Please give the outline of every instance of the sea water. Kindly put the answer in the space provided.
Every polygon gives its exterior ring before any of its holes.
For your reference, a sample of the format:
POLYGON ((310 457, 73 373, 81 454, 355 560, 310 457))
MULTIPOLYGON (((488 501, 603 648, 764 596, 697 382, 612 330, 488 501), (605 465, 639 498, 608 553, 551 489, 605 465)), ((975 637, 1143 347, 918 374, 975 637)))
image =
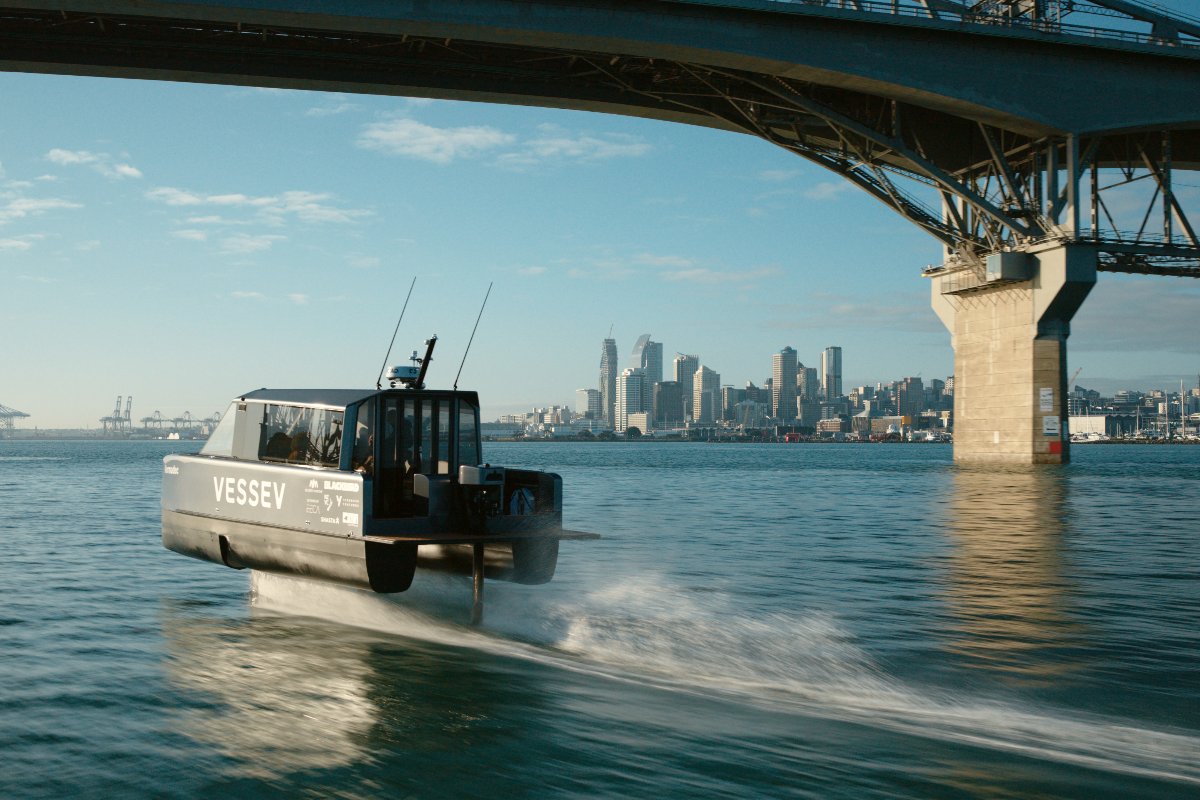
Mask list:
POLYGON ((566 527, 602 533, 601 541, 563 543, 556 579, 543 587, 488 582, 485 624, 471 628, 469 579, 419 573, 410 592, 390 597, 291 578, 228 569, 165 551, 159 540, 161 457, 188 442, 4 441, 0 454, 0 797, 458 797, 1173 798, 1200 794, 1200 446, 1076 446, 1070 467, 1008 470, 957 468, 943 445, 756 445, 657 443, 491 444, 484 447, 491 463, 549 469, 563 475, 566 527))

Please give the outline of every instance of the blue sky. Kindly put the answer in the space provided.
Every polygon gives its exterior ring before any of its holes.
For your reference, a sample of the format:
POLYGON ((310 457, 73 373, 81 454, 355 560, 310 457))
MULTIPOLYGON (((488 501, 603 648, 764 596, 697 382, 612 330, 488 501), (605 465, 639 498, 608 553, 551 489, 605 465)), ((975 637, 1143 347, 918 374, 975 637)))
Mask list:
MULTIPOLYGON (((889 210, 816 166, 750 137, 671 124, 576 112, 448 102, 149 82, 1 74, 5 113, 0 120, 1 403, 33 415, 21 427, 97 427, 117 395, 134 395, 134 419, 151 414, 208 416, 251 387, 373 385, 410 281, 418 282, 391 361, 399 364, 433 332, 440 336, 430 384, 450 385, 489 281, 496 283, 460 385, 480 390, 487 417, 551 403, 573 404, 575 388, 596 386, 601 340, 613 329, 623 361, 642 332, 674 351, 696 353, 730 385, 767 377, 773 352, 789 344, 810 367, 828 344, 842 346, 845 386, 919 375, 943 378, 953 370, 949 337, 931 310, 921 268, 941 259, 938 245, 889 210)), ((1194 385, 1200 360, 1195 320, 1200 281, 1104 275, 1074 324, 1069 353, 1082 385, 1103 389, 1194 385)))

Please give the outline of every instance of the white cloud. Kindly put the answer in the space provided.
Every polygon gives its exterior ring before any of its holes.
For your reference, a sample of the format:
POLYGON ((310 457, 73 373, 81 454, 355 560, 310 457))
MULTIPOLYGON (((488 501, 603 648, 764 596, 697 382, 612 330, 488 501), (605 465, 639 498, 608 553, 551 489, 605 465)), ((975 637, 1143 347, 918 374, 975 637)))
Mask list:
POLYGON ((209 235, 204 231, 192 229, 174 230, 171 235, 181 239, 192 241, 206 241, 209 235))
POLYGON ((301 293, 292 293, 288 295, 288 299, 296 305, 306 305, 309 301, 309 295, 301 293))
POLYGON ((54 148, 47 152, 44 159, 61 166, 69 166, 88 165, 104 176, 112 179, 139 178, 143 177, 142 172, 131 164, 120 162, 114 162, 113 158, 107 153, 96 153, 85 150, 68 150, 60 148, 54 148))
POLYGON ((260 235, 236 234, 221 241, 221 252, 228 254, 247 254, 269 250, 275 243, 286 239, 286 237, 278 235, 260 235))
POLYGON ((791 180, 800 174, 800 170, 764 170, 759 173, 759 178, 764 181, 771 182, 785 182, 791 180))
POLYGON ((381 263, 381 259, 375 256, 357 255, 352 255, 347 257, 347 262, 350 266, 361 269, 370 269, 378 267, 381 263))
POLYGON ((38 215, 53 210, 82 208, 80 204, 70 201, 57 198, 43 198, 15 197, 0 205, 0 224, 6 224, 14 220, 38 215))
POLYGON ((663 272, 661 278, 666 281, 710 284, 731 283, 738 283, 745 284, 762 278, 779 274, 779 270, 775 268, 762 268, 751 270, 732 270, 722 271, 699 267, 690 269, 663 272))
POLYGON ((237 299, 264 299, 265 297, 262 293, 255 291, 246 291, 237 290, 230 292, 231 296, 237 299))
POLYGON ((516 150, 501 155, 497 162, 506 166, 528 166, 548 161, 591 162, 621 157, 640 157, 650 152, 652 146, 638 138, 622 134, 608 134, 601 136, 568 133, 553 126, 540 126, 540 135, 522 142, 516 150))
POLYGON ((32 246, 32 242, 27 238, 23 237, 21 238, 8 238, 0 239, 0 252, 15 251, 28 251, 32 246))
POLYGON ((515 140, 514 136, 494 128, 484 126, 449 128, 438 128, 405 118, 377 122, 367 125, 360 134, 356 144, 361 148, 443 164, 459 159, 474 157, 486 151, 511 144, 515 140))
MULTIPOLYGON (((290 216, 306 223, 348 223, 372 213, 364 210, 339 208, 327 202, 333 198, 330 194, 305 191, 287 191, 277 195, 253 196, 242 193, 202 194, 172 187, 159 187, 146 192, 146 198, 172 207, 191 207, 212 206, 229 209, 243 209, 252 211, 260 222, 272 225, 282 225, 290 216)), ((186 220, 191 224, 243 224, 217 215, 193 215, 186 220)))
POLYGON ((357 104, 349 102, 342 102, 336 105, 327 105, 311 107, 305 112, 305 116, 314 117, 323 117, 339 115, 345 113, 356 110, 360 107, 357 104))
POLYGON ((96 163, 99 157, 95 154, 85 150, 71 151, 59 148, 53 148, 45 156, 46 160, 59 165, 75 165, 96 163))
POLYGON ((823 200, 830 199, 850 189, 853 186, 848 181, 834 182, 826 181, 819 183, 804 191, 804 196, 809 199, 816 200, 823 200))
POLYGON ((656 255, 643 253, 634 257, 635 262, 643 265, 655 267, 664 267, 689 268, 694 264, 694 260, 689 258, 675 255, 656 255))
POLYGON ((517 270, 517 274, 530 277, 537 276, 547 273, 547 268, 543 266, 529 266, 517 270))
POLYGON ((100 240, 96 240, 87 240, 79 242, 76 246, 76 250, 83 252, 89 252, 100 248, 102 244, 100 240))
POLYGON ((1170 277, 1130 277, 1101 274, 1097 284, 1072 321, 1069 351, 1082 352, 1167 352, 1194 355, 1200 348, 1200 333, 1195 324, 1197 310, 1200 306, 1200 287, 1194 279, 1170 277))

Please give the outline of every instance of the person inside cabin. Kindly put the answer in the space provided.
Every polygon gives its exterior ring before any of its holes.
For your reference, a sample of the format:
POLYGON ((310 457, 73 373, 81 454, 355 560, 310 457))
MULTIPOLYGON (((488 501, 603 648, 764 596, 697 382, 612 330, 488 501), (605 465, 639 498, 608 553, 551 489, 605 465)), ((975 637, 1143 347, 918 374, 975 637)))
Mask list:
POLYGON ((278 430, 268 439, 264 452, 264 457, 274 460, 284 460, 288 459, 291 449, 291 439, 283 430, 278 430))
POLYGON ((287 460, 294 463, 306 463, 308 459, 310 444, 308 433, 304 430, 300 430, 291 438, 291 448, 287 460))
POLYGON ((367 477, 372 477, 374 469, 374 436, 366 426, 360 426, 356 440, 354 455, 352 461, 354 470, 367 477))

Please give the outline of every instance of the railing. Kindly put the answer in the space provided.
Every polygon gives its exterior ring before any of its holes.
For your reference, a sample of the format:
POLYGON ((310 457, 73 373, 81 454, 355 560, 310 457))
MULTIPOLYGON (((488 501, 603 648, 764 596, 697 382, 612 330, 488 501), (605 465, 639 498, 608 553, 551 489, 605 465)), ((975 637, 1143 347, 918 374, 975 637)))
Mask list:
MULTIPOLYGON (((1188 50, 1200 50, 1200 41, 1181 37, 1165 38, 1151 33, 1091 25, 1080 25, 1062 22, 1060 17, 1036 19, 1025 16, 1010 16, 973 10, 966 6, 950 8, 936 4, 932 10, 918 0, 763 0, 781 5, 817 8, 853 13, 874 14, 933 21, 954 22, 964 25, 1005 27, 1035 33, 1108 40, 1188 50)), ((725 0, 673 0, 679 2, 707 5, 739 5, 725 0)), ((1106 16, 1107 9, 1077 3, 1070 8, 1106 16)), ((1176 19, 1191 23, 1191 18, 1171 12, 1176 19)), ((1161 7, 1145 4, 1147 8, 1166 13, 1161 7)))

